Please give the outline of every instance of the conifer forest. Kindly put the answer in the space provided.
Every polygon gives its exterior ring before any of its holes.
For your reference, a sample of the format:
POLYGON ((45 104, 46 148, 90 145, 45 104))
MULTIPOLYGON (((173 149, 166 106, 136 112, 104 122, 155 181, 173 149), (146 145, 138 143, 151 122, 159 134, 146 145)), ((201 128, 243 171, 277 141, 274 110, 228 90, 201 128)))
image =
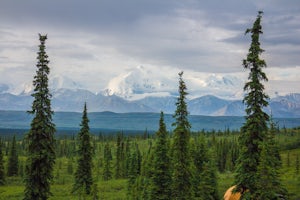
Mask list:
POLYGON ((178 72, 178 94, 173 115, 172 131, 166 129, 164 110, 161 111, 156 132, 126 133, 121 131, 113 133, 95 132, 90 129, 89 104, 77 105, 82 108, 82 117, 78 126, 79 131, 66 134, 57 132, 53 119, 54 112, 51 107, 51 100, 52 96, 48 84, 48 77, 52 70, 48 65, 51 60, 47 53, 47 42, 51 43, 51 36, 39 34, 39 43, 37 51, 37 62, 33 80, 32 107, 28 112, 32 117, 29 130, 22 134, 8 133, 0 135, 0 200, 5 200, 86 199, 94 200, 98 199, 167 200, 208 200, 230 199, 230 195, 239 195, 238 199, 268 200, 283 199, 300 200, 300 173, 299 168, 300 146, 300 127, 288 128, 280 128, 273 117, 265 112, 264 108, 268 106, 269 97, 265 90, 265 84, 268 80, 268 75, 265 70, 268 66, 262 57, 264 51, 260 44, 260 37, 263 33, 261 22, 263 18, 263 12, 259 11, 253 25, 245 31, 245 39, 251 39, 246 56, 241 62, 241 71, 245 70, 249 74, 247 82, 242 86, 245 93, 243 101, 246 107, 245 124, 238 130, 227 129, 223 130, 191 130, 191 124, 189 120, 189 109, 186 102, 189 90, 184 77, 184 71, 178 72), (230 193, 225 193, 231 186, 235 186, 230 193))

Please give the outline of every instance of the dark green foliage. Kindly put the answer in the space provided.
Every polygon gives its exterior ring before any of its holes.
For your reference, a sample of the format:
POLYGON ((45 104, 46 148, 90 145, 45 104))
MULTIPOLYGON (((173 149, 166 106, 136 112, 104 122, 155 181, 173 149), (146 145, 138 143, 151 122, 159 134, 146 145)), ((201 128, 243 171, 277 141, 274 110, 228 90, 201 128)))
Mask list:
POLYGON ((282 166, 281 159, 279 151, 279 147, 277 143, 275 141, 275 135, 277 132, 277 128, 272 118, 270 120, 270 126, 266 136, 265 142, 262 144, 265 145, 267 149, 267 154, 270 159, 272 159, 272 167, 278 171, 281 167, 282 166))
POLYGON ((18 156, 16 146, 16 139, 14 134, 13 138, 9 154, 8 158, 7 175, 8 176, 16 176, 18 175, 19 165, 18 160, 18 156))
POLYGON ((295 169, 295 174, 298 175, 299 173, 299 156, 297 153, 296 158, 296 162, 295 160, 296 164, 295 169))
POLYGON ((24 163, 21 159, 21 161, 19 161, 19 172, 18 173, 20 177, 24 177, 24 163))
POLYGON ((151 188, 153 185, 153 183, 151 179, 153 175, 154 171, 153 167, 154 163, 154 155, 152 151, 153 147, 152 146, 152 139, 148 142, 148 151, 143 153, 142 158, 141 174, 138 181, 139 187, 140 193, 141 191, 140 197, 141 195, 142 199, 153 199, 151 196, 151 188))
POLYGON ((111 163, 112 159, 111 149, 110 148, 109 143, 106 143, 104 147, 104 155, 103 153, 104 161, 103 178, 103 180, 108 181, 108 180, 112 179, 111 163))
POLYGON ((207 148, 204 140, 204 136, 199 136, 201 137, 196 137, 192 144, 192 150, 191 150, 194 167, 194 171, 193 182, 194 194, 196 198, 200 198, 203 191, 201 184, 202 178, 202 171, 203 173, 205 163, 209 161, 208 155, 207 152, 207 148))
POLYGON ((274 160, 274 156, 273 158, 272 155, 274 153, 267 142, 262 144, 260 162, 257 171, 258 179, 256 183, 257 185, 257 189, 252 196, 255 199, 281 199, 278 197, 283 197, 287 193, 286 192, 282 187, 280 183, 278 171, 277 160, 274 160))
POLYGON ((200 175, 200 183, 199 187, 200 193, 200 199, 205 199, 216 200, 220 199, 218 193, 218 186, 217 181, 216 168, 215 163, 213 159, 210 159, 210 160, 204 163, 203 165, 203 169, 200 175))
POLYGON ((126 177, 125 176, 125 157, 124 146, 123 135, 119 133, 117 136, 117 143, 116 156, 115 173, 115 178, 117 179, 126 177))
POLYGON ((221 139, 215 142, 216 150, 216 163, 219 171, 222 172, 229 171, 233 171, 239 154, 239 149, 237 139, 236 141, 235 137, 230 139, 227 138, 221 139))
POLYGON ((55 126, 52 122, 53 111, 51 109, 51 95, 48 88, 48 77, 50 70, 48 66, 49 61, 45 49, 45 42, 48 36, 44 35, 39 35, 40 44, 39 47, 37 69, 36 74, 33 81, 34 91, 32 95, 34 99, 32 105, 32 110, 28 112, 33 115, 31 126, 29 132, 26 136, 27 148, 27 162, 25 170, 25 200, 39 199, 44 200, 48 198, 51 194, 50 189, 50 184, 53 177, 53 167, 55 163, 55 139, 54 141, 55 126))
POLYGON ((135 144, 135 147, 130 157, 129 162, 128 180, 127 189, 127 197, 130 199, 138 199, 139 195, 139 183, 138 179, 141 171, 141 156, 140 151, 137 144, 135 144))
POLYGON ((9 152, 10 141, 9 143, 9 140, 5 146, 4 145, 5 152, 5 156, 8 156, 9 152))
POLYGON ((217 184, 216 167, 214 160, 214 157, 212 153, 208 151, 207 144, 205 139, 203 135, 202 136, 195 138, 194 145, 193 143, 192 156, 193 160, 195 169, 194 170, 193 182, 194 194, 197 199, 210 199, 215 200, 219 199, 218 196, 217 184))
POLYGON ((97 200, 100 199, 99 195, 99 191, 98 186, 95 182, 92 187, 92 192, 91 190, 92 198, 93 200, 97 200))
POLYGON ((67 168, 67 173, 71 175, 72 175, 74 171, 73 168, 73 159, 68 159, 67 168))
POLYGON ((129 177, 131 160, 131 147, 130 140, 128 137, 125 144, 125 162, 123 164, 125 165, 123 166, 124 172, 124 177, 127 178, 129 177))
POLYGON ((174 117, 176 121, 171 125, 174 126, 175 126, 175 128, 174 132, 176 132, 176 130, 181 131, 188 133, 188 134, 184 134, 189 137, 189 135, 190 130, 191 126, 188 120, 188 113, 186 100, 186 96, 188 93, 186 92, 187 88, 185 83, 183 80, 182 75, 183 77, 183 72, 181 72, 177 75, 179 75, 179 87, 178 91, 179 93, 179 97, 177 98, 175 114, 172 116, 174 117))
POLYGON ((268 97, 264 92, 264 85, 260 82, 264 81, 268 81, 266 74, 261 70, 266 67, 265 61, 259 58, 260 54, 264 51, 260 47, 259 37, 262 33, 261 20, 263 12, 260 11, 251 29, 247 29, 245 33, 251 33, 252 42, 247 57, 243 62, 244 67, 250 70, 248 81, 245 85, 243 90, 247 92, 244 99, 244 103, 246 104, 246 121, 241 130, 242 134, 240 135, 239 140, 241 146, 241 150, 236 171, 235 182, 237 186, 236 190, 243 192, 242 199, 277 199, 278 195, 279 194, 284 196, 285 192, 280 183, 278 170, 280 166, 280 160, 278 148, 274 141, 275 124, 271 123, 270 131, 268 131, 268 124, 270 117, 263 110, 264 107, 268 106, 268 97))
POLYGON ((149 199, 171 199, 171 182, 170 161, 169 152, 168 137, 168 133, 166 129, 166 126, 164 122, 164 116, 162 111, 161 114, 159 124, 159 129, 156 133, 155 144, 153 151, 153 158, 150 157, 152 162, 151 167, 152 165, 151 174, 150 196, 151 198, 149 199))
POLYGON ((84 109, 82 119, 80 126, 81 126, 80 132, 78 134, 78 155, 77 168, 75 174, 75 181, 74 183, 72 192, 75 193, 79 193, 83 191, 84 191, 85 194, 90 194, 91 190, 91 187, 93 183, 92 174, 92 161, 93 151, 91 141, 91 136, 89 130, 89 120, 87 114, 87 107, 85 102, 84 109))
POLYGON ((231 142, 230 143, 229 150, 229 154, 227 163, 227 167, 226 169, 230 171, 233 171, 236 165, 236 162, 238 158, 239 154, 239 147, 238 142, 236 138, 233 138, 231 142))
POLYGON ((275 142, 275 138, 276 128, 275 123, 271 120, 269 132, 268 130, 265 141, 261 145, 261 153, 260 158, 257 175, 259 177, 257 183, 257 189, 254 194, 256 199, 280 199, 278 198, 286 196, 286 191, 281 184, 279 177, 280 177, 279 170, 281 166, 281 161, 279 153, 279 148, 275 142))
POLYGON ((4 185, 5 183, 5 177, 4 166, 4 162, 2 148, 3 144, 2 146, 2 141, 0 137, 0 185, 4 185))
POLYGON ((290 167, 290 152, 288 150, 286 163, 287 167, 290 167))
POLYGON ((245 93, 244 102, 246 105, 246 121, 241 130, 242 134, 240 136, 239 141, 241 146, 241 150, 238 162, 236 180, 237 190, 242 191, 248 190, 252 193, 256 191, 258 178, 256 174, 260 158, 260 149, 259 145, 265 140, 267 129, 267 124, 269 120, 269 116, 262 109, 268 105, 267 101, 268 97, 264 92, 264 86, 260 81, 267 81, 267 78, 265 74, 262 70, 266 65, 265 61, 260 59, 259 56, 263 51, 260 47, 259 37, 262 32, 261 22, 262 12, 259 12, 258 16, 251 29, 247 29, 245 33, 251 33, 252 41, 247 58, 243 60, 244 68, 251 70, 248 77, 249 81, 245 84, 244 89, 245 93))
POLYGON ((188 120, 188 114, 186 100, 187 91, 186 85, 182 78, 183 72, 179 73, 179 96, 176 103, 176 110, 174 116, 175 120, 176 120, 174 124, 175 128, 173 135, 172 156, 172 169, 173 167, 172 176, 172 199, 192 199, 193 194, 192 189, 192 182, 191 161, 189 144, 190 140, 190 124, 188 120))
POLYGON ((230 163, 229 156, 229 152, 230 154, 229 147, 229 143, 227 139, 226 138, 218 141, 216 146, 217 160, 217 165, 220 172, 224 172, 226 170, 226 166, 229 161, 230 163))

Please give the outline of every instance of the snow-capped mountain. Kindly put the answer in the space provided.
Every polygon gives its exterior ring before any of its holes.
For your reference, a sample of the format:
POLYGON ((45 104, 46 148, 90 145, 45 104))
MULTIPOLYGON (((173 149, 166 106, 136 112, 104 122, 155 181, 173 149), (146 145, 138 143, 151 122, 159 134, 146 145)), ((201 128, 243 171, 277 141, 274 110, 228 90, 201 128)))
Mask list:
MULTIPOLYGON (((85 102, 87 103, 89 112, 97 112, 108 111, 120 113, 133 112, 157 112, 164 111, 162 112, 173 114, 175 110, 176 97, 172 96, 164 97, 146 97, 140 100, 130 101, 115 95, 105 96, 102 94, 95 94, 87 90, 79 89, 75 90, 69 89, 59 89, 52 92, 53 97, 52 100, 52 109, 55 111, 69 111, 82 112, 83 106, 85 102)), ((241 100, 228 100, 219 98, 211 95, 208 95, 187 101, 189 111, 191 115, 223 116, 241 116, 245 115, 245 107, 241 100)), ((300 118, 300 94, 292 94, 290 95, 277 97, 270 100, 270 104, 266 111, 276 117, 295 117, 300 118)), ((0 110, 18 110, 23 111, 30 110, 31 105, 33 100, 31 96, 27 95, 17 95, 6 93, 0 93, 0 110)))
POLYGON ((299 117, 300 115, 300 94, 288 94, 290 95, 283 96, 279 96, 272 99, 271 98, 270 105, 271 109, 270 111, 274 116, 291 117, 299 117))
MULTIPOLYGON (((69 111, 82 112, 83 104, 87 102, 89 112, 97 112, 108 111, 120 113, 133 112, 157 112, 164 111, 162 112, 173 114, 175 110, 176 97, 168 96, 170 97, 146 97, 142 99, 134 101, 129 101, 115 95, 107 96, 92 93, 86 90, 79 90, 61 89, 53 92, 52 105, 52 109, 55 111, 69 111)), ((210 95, 208 95, 187 101, 189 111, 191 115, 223 116, 245 116, 245 106, 241 100, 226 100, 210 95)), ((293 94, 285 96, 281 96, 270 100, 270 104, 268 108, 264 109, 275 117, 300 117, 300 99, 299 101, 300 94, 293 94)), ((21 95, 15 95, 7 93, 0 93, 0 110, 30 110, 31 104, 33 100, 31 96, 21 95)))
POLYGON ((63 88, 64 89, 73 89, 71 90, 83 89, 83 86, 80 84, 65 76, 61 75, 56 75, 54 76, 49 78, 49 88, 53 91, 55 91, 63 88))
MULTIPOLYGON (((88 105, 88 112, 94 112, 108 111, 121 113, 132 112, 162 112, 173 114, 176 108, 175 104, 177 96, 178 84, 178 76, 175 71, 169 72, 162 68, 159 74, 154 74, 158 70, 142 67, 137 67, 126 73, 113 78, 108 84, 106 90, 97 94, 89 91, 76 82, 64 76, 54 76, 49 78, 49 85, 52 95, 52 109, 55 111, 70 111, 81 112, 85 101, 88 105)), ((242 87, 244 83, 243 77, 239 77, 227 74, 216 74, 186 73, 183 77, 186 83, 189 92, 187 103, 190 114, 195 115, 224 116, 241 116, 245 115, 245 107, 241 100, 243 94, 242 87)), ((0 110, 30 110, 31 104, 33 99, 30 95, 33 90, 32 83, 25 83, 19 88, 12 88, 5 84, 0 84, 0 110), (11 92, 9 91, 22 91, 18 93, 11 92)), ((291 94, 284 96, 277 96, 270 100, 270 104, 266 111, 276 117, 300 117, 300 94, 291 94)))
POLYGON ((105 96, 101 94, 95 94, 87 90, 79 89, 75 90, 67 89, 61 89, 53 92, 52 107, 54 111, 69 111, 82 112, 83 106, 86 101, 89 112, 96 112, 107 111, 123 113, 128 112, 152 112, 153 110, 146 106, 141 104, 137 104, 133 102, 127 101, 120 97, 113 95, 109 96, 105 96))
MULTIPOLYGON (((56 75, 54 76, 50 76, 49 79, 49 89, 52 91, 54 91, 62 89, 70 89, 72 90, 83 89, 83 87, 81 84, 77 83, 71 79, 66 76, 60 75, 56 75)), ((17 95, 24 95, 31 96, 29 95, 33 92, 34 88, 32 81, 29 82, 26 82, 21 84, 17 86, 11 86, 4 84, 0 84, 0 86, 0 94, 2 90, 2 94, 5 87, 5 92, 17 95), (3 89, 1 89, 2 88, 3 86, 3 89)))
MULTIPOLYGON (((128 100, 138 100, 147 97, 160 97, 173 96, 177 94, 178 86, 178 72, 169 72, 162 69, 153 69, 140 66, 126 73, 120 75, 112 79, 103 93, 105 95, 116 95, 128 100)), ((189 91, 189 97, 194 98, 205 95, 213 95, 225 98, 236 99, 241 98, 243 94, 243 91, 241 87, 244 81, 242 78, 228 74, 223 75, 219 74, 212 74, 208 75, 203 73, 187 73, 183 76, 189 91)))
POLYGON ((177 91, 176 87, 177 86, 173 84, 174 80, 170 79, 170 77, 155 73, 150 69, 148 69, 142 66, 139 66, 133 70, 124 74, 122 74, 114 78, 109 81, 108 85, 103 94, 108 96, 112 95, 116 95, 129 100, 134 100, 141 99, 148 96, 154 96, 158 97, 164 96, 168 96, 177 91))

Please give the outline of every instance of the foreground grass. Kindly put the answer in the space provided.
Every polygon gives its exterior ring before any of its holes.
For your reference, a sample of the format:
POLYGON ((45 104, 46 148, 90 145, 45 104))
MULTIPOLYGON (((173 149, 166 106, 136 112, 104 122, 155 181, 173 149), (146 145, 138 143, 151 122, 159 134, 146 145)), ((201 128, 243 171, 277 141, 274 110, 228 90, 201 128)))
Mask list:
MULTIPOLYGON (((99 181, 98 180, 97 185, 98 195, 99 199, 104 199, 119 200, 126 199, 126 188, 127 180, 121 180, 99 181)), ((296 176, 291 174, 289 172, 282 174, 282 181, 289 193, 291 200, 295 200, 300 199, 300 190, 299 192, 300 184, 300 175, 296 176)), ((0 200, 22 200, 23 196, 24 186, 17 183, 13 185, 0 186, 0 200)), ((72 184, 68 183, 66 184, 56 184, 52 185, 51 189, 53 196, 49 200, 57 200, 80 199, 78 195, 74 195, 70 193, 72 188, 72 184)), ((227 189, 231 186, 234 180, 234 173, 224 173, 218 175, 218 187, 220 199, 222 199, 223 195, 227 189)), ((84 198, 87 199, 92 199, 92 195, 84 198)))
MULTIPOLYGON (((99 199, 110 199, 115 200, 126 199, 126 180, 112 180, 107 182, 101 181, 97 182, 98 195, 99 199)), ((0 186, 0 200, 22 200, 24 196, 24 186, 20 185, 6 185, 4 186, 0 186)), ((71 194, 72 184, 65 184, 63 185, 55 184, 51 186, 51 191, 54 195, 48 199, 51 200, 62 200, 75 199, 79 199, 79 195, 77 195, 71 194)), ((92 196, 88 196, 84 198, 87 199, 92 199, 92 196)))

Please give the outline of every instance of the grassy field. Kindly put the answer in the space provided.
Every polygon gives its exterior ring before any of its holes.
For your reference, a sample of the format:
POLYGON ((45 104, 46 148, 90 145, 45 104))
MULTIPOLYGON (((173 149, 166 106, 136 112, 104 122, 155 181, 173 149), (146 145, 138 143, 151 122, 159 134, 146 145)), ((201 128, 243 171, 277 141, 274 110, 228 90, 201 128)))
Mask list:
MULTIPOLYGON (((98 194, 99 199, 110 199, 115 200, 126 199, 126 180, 110 180, 112 181, 105 182, 101 181, 97 182, 98 187, 97 187, 99 191, 98 194)), ((51 188, 53 195, 50 199, 51 200, 59 200, 76 199, 80 199, 79 195, 73 195, 71 194, 72 184, 68 183, 64 184, 53 184, 51 188)), ((7 185, 5 186, 0 186, 0 200, 22 200, 24 195, 24 187, 21 185, 7 185)), ((85 199, 93 199, 93 197, 91 196, 86 196, 85 199)))
MULTIPOLYGON (((117 200, 126 199, 126 188, 127 180, 123 179, 121 180, 99 181, 97 183, 98 195, 99 199, 106 199, 117 200)), ((23 193, 24 187, 20 184, 20 180, 15 180, 15 182, 12 182, 8 185, 4 186, 0 186, 0 200, 19 200, 23 199, 23 193)), ((300 175, 296 176, 291 173, 284 173, 282 180, 284 184, 290 195, 290 200, 296 200, 300 199, 300 190, 299 192, 300 184, 300 175)), ((54 200, 79 199, 79 195, 71 195, 72 183, 58 184, 54 183, 51 190, 54 195, 49 199, 54 200)), ((228 187, 229 188, 231 186, 235 176, 231 173, 222 173, 224 174, 219 174, 218 179, 220 197, 222 197, 228 187)), ((88 199, 94 199, 90 196, 84 198, 88 199)))

